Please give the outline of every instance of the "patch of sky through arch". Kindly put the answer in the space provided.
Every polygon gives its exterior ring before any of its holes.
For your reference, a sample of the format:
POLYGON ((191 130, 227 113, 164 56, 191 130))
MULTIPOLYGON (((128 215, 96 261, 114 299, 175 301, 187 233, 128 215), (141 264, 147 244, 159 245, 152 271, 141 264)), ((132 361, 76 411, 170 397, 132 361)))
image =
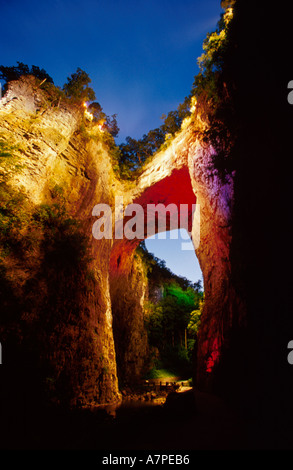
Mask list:
POLYGON ((192 243, 185 229, 173 230, 169 232, 160 233, 146 239, 145 242, 146 248, 158 258, 166 261, 166 266, 175 274, 184 277, 193 282, 201 281, 203 288, 203 278, 201 269, 195 252, 192 246, 192 243))

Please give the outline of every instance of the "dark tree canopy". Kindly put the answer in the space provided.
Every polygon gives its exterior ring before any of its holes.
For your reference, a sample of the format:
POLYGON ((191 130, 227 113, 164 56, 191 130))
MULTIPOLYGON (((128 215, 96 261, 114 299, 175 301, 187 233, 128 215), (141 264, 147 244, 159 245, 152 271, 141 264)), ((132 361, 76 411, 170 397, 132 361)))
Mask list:
POLYGON ((78 101, 94 101, 96 98, 94 90, 90 86, 89 88, 89 83, 91 83, 91 80, 87 73, 80 68, 77 68, 76 72, 72 74, 67 79, 67 83, 65 83, 63 87, 63 92, 64 90, 66 96, 74 100, 78 101))
POLYGON ((163 124, 158 128, 151 130, 140 139, 136 140, 128 136, 125 143, 120 144, 120 161, 119 161, 121 176, 125 178, 133 178, 148 158, 152 156, 164 143, 167 135, 174 136, 176 132, 180 129, 183 119, 190 114, 190 96, 185 98, 183 103, 178 106, 177 110, 169 112, 167 116, 165 115, 162 116, 163 124))
POLYGON ((96 122, 100 122, 105 130, 113 136, 111 137, 117 137, 119 133, 119 129, 117 121, 117 116, 118 115, 114 114, 111 116, 107 116, 99 102, 92 102, 88 107, 88 108, 90 112, 93 116, 93 121, 96 122))
POLYGON ((233 66, 230 57, 234 47, 231 38, 231 12, 229 8, 234 6, 235 0, 222 0, 222 7, 226 10, 219 20, 215 31, 208 34, 203 44, 204 53, 198 60, 200 71, 196 76, 190 93, 178 107, 176 111, 170 111, 167 116, 162 115, 163 123, 159 128, 150 131, 138 140, 127 137, 125 143, 120 144, 120 170, 122 178, 132 179, 138 175, 145 161, 155 153, 169 137, 173 137, 180 128, 184 118, 190 115, 191 98, 196 97, 197 106, 210 128, 203 133, 202 138, 212 143, 216 151, 214 158, 214 163, 222 177, 231 170, 229 161, 226 157, 231 143, 231 137, 227 129, 233 128, 234 124, 233 110, 230 95, 233 88, 229 82, 230 71, 233 66))
POLYGON ((30 67, 23 63, 18 61, 16 66, 6 66, 0 65, 0 79, 5 81, 7 85, 7 83, 14 80, 18 80, 21 76, 32 75, 41 80, 45 80, 48 82, 54 84, 53 80, 44 69, 41 69, 37 66, 33 65, 30 67))

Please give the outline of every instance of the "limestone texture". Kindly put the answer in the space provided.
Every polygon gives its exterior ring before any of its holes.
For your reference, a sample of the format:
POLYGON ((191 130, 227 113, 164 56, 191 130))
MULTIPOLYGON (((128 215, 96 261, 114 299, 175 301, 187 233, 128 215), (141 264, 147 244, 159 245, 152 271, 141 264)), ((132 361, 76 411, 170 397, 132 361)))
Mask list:
MULTIPOLYGON (((22 169, 12 176, 10 183, 14 188, 21 188, 30 211, 44 204, 51 208, 61 200, 54 193, 54 188, 62 188, 62 207, 67 217, 79 223, 80 229, 68 238, 64 236, 70 230, 69 224, 61 228, 65 232, 56 256, 50 242, 50 219, 47 227, 36 229, 36 241, 20 256, 14 251, 1 259, 10 281, 9 288, 14 294, 18 307, 12 305, 7 286, 3 285, 2 294, 7 311, 16 310, 15 316, 1 318, 1 341, 5 352, 7 373, 13 369, 13 376, 24 367, 28 368, 33 376, 40 375, 49 397, 58 403, 63 401, 71 406, 89 406, 121 400, 118 386, 112 324, 112 314, 108 277, 108 267, 112 240, 101 240, 99 244, 92 241, 91 232, 93 221, 91 213, 95 204, 100 201, 111 204, 113 197, 113 173, 109 156, 101 143, 87 139, 80 132, 82 113, 79 108, 63 102, 58 106, 49 106, 46 92, 39 88, 33 76, 10 83, 8 91, 1 101, 0 133, 4 140, 16 146, 22 169), (74 257, 86 239, 87 253, 82 263, 74 257), (67 241, 76 243, 76 249, 68 245, 67 241)), ((56 217, 64 218, 62 211, 56 217)))
MULTIPOLYGON (((201 141, 196 132, 194 120, 190 120, 168 146, 156 155, 137 180, 129 183, 118 180, 112 168, 111 156, 96 126, 86 124, 82 108, 61 100, 57 104, 49 101, 47 94, 33 77, 27 77, 11 83, 0 104, 0 134, 5 141, 14 145, 22 168, 11 175, 9 185, 23 192, 31 213, 37 208, 51 214, 48 222, 39 229, 31 229, 37 238, 33 247, 27 248, 21 257, 15 250, 1 259, 9 280, 10 289, 14 292, 15 315, 1 324, 1 337, 4 351, 11 351, 11 361, 36 367, 49 396, 58 403, 64 401, 72 406, 92 406, 120 400, 119 384, 129 384, 139 380, 145 369, 148 355, 147 337, 144 325, 144 303, 148 295, 147 279, 140 259, 135 250, 140 241, 147 236, 147 208, 149 204, 172 205, 171 214, 167 221, 167 229, 180 220, 181 204, 188 204, 189 209, 185 221, 186 227, 191 231, 194 245, 203 272, 206 303, 202 317, 202 327, 199 335, 196 380, 199 387, 212 390, 214 374, 221 360, 222 351, 229 343, 232 324, 244 321, 241 301, 234 291, 230 276, 231 270, 230 252, 233 199, 233 174, 222 181, 213 165, 213 147, 201 141), (145 218, 140 239, 96 239, 91 235, 95 219, 92 214, 93 207, 100 203, 108 204, 115 213, 115 199, 123 197, 124 208, 129 204, 138 204, 143 207, 145 218), (65 216, 79 222, 79 228, 73 234, 65 216), (53 208, 64 222, 61 227, 52 216, 53 208), (192 204, 198 204, 200 208, 193 217, 192 204), (87 249, 82 253, 77 244, 85 243, 87 249), (56 249, 56 232, 60 238, 56 249), (56 193, 56 188, 62 188, 62 194, 56 193), (57 231, 52 234, 51 222, 57 231)), ((6 303, 6 311, 11 307, 4 287, 2 294, 6 303)), ((125 227, 130 216, 117 221, 125 227)), ((154 224, 153 234, 160 228, 154 224)))

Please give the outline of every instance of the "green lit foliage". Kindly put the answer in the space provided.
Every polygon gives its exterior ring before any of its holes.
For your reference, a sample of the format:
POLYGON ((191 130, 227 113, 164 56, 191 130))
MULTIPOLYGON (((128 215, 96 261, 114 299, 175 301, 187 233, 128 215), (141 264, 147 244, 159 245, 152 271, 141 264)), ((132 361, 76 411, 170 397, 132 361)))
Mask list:
POLYGON ((212 144, 216 152, 214 158, 214 164, 222 177, 231 172, 229 154, 233 144, 233 139, 235 123, 233 104, 233 85, 231 82, 231 72, 233 65, 231 61, 234 46, 231 35, 233 12, 231 5, 234 2, 225 2, 227 8, 224 14, 222 14, 217 26, 216 31, 208 34, 203 44, 203 54, 199 57, 198 62, 200 73, 195 78, 191 92, 196 98, 197 102, 197 108, 209 127, 202 134, 203 140, 212 144))
POLYGON ((163 294, 161 299, 154 301, 148 301, 145 305, 145 323, 148 334, 148 338, 151 348, 156 348, 159 352, 159 357, 160 367, 167 367, 183 373, 191 372, 192 356, 198 328, 200 324, 195 312, 201 310, 203 295, 201 287, 201 282, 193 283, 185 278, 175 275, 166 267, 165 262, 155 257, 145 249, 144 242, 137 250, 145 265, 149 282, 149 287, 150 293, 154 289, 159 286, 163 288, 163 294))
POLYGON ((14 174, 22 168, 18 161, 18 157, 15 152, 20 148, 16 144, 10 143, 5 139, 5 135, 0 133, 0 184, 7 180, 14 174))
POLYGON ((12 249, 16 249, 21 250, 27 246, 28 239, 24 237, 23 230, 26 226, 29 220, 29 216, 27 199, 24 193, 20 190, 16 190, 7 184, 3 182, 0 186, 0 198, 1 202, 0 207, 0 247, 2 256, 8 253, 12 249))
POLYGON ((165 285, 163 298, 157 303, 147 302, 146 309, 145 319, 149 342, 150 346, 157 348, 162 366, 179 373, 191 373, 193 348, 195 343, 196 336, 193 330, 189 330, 189 325, 195 318, 193 314, 195 308, 199 308, 199 304, 202 297, 202 292, 194 290, 190 286, 185 290, 174 282, 165 285))
POLYGON ((193 338, 197 336, 200 326, 200 324, 201 316, 204 304, 204 294, 201 299, 199 299, 198 305, 198 309, 191 311, 189 322, 187 327, 189 333, 193 338))
POLYGON ((0 248, 1 256, 9 251, 13 247, 19 249, 26 246, 26 240, 22 235, 22 230, 25 226, 29 218, 28 205, 27 199, 24 193, 21 189, 15 189, 10 183, 11 177, 22 169, 18 156, 16 152, 19 148, 16 144, 7 142, 3 133, 0 136, 0 248))
POLYGON ((198 304, 200 296, 195 290, 189 287, 185 290, 175 283, 170 284, 165 286, 163 298, 160 303, 163 309, 165 320, 165 328, 168 338, 172 338, 172 345, 179 343, 182 345, 184 333, 190 320, 191 313, 198 304))
POLYGON ((72 74, 67 79, 67 83, 64 84, 63 88, 64 94, 68 97, 73 101, 80 103, 86 101, 94 101, 96 97, 93 88, 89 87, 89 83, 91 83, 91 80, 87 73, 80 68, 77 68, 76 72, 72 74))
POLYGON ((151 346, 157 346, 161 344, 162 338, 164 334, 164 320, 163 309, 161 305, 157 305, 151 302, 147 302, 145 305, 145 322, 148 333, 148 339, 151 346))

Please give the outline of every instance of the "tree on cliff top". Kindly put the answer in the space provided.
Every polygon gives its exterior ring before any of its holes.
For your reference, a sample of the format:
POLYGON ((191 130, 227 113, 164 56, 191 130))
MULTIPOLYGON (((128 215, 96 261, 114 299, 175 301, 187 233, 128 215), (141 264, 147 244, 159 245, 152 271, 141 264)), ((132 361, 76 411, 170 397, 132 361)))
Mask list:
POLYGON ((176 133, 180 128, 184 118, 190 114, 190 96, 185 98, 183 103, 178 106, 177 110, 171 111, 166 115, 163 114, 161 118, 163 122, 161 126, 155 129, 151 130, 140 139, 136 140, 129 136, 126 138, 126 142, 119 145, 120 153, 119 163, 121 176, 125 179, 132 179, 138 175, 146 161, 155 154, 168 139, 173 136, 174 137, 176 133))
POLYGON ((53 80, 50 76, 44 69, 40 69, 38 66, 32 65, 31 67, 21 62, 17 61, 18 66, 8 66, 0 65, 0 79, 5 81, 7 85, 7 83, 14 80, 18 80, 22 76, 32 75, 41 80, 45 80, 49 83, 54 84, 53 80))
POLYGON ((94 90, 88 86, 91 80, 87 73, 81 69, 77 68, 76 72, 72 74, 67 79, 67 83, 65 83, 63 87, 63 92, 64 90, 66 96, 78 102, 85 101, 94 101, 96 98, 94 90))
POLYGON ((111 117, 106 115, 106 114, 101 106, 99 102, 92 102, 88 107, 89 110, 93 116, 93 121, 96 122, 102 122, 104 127, 107 131, 109 133, 114 137, 118 136, 120 130, 118 126, 117 119, 117 115, 113 114, 111 117))

